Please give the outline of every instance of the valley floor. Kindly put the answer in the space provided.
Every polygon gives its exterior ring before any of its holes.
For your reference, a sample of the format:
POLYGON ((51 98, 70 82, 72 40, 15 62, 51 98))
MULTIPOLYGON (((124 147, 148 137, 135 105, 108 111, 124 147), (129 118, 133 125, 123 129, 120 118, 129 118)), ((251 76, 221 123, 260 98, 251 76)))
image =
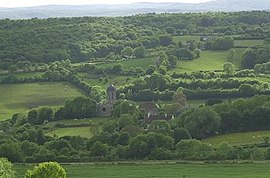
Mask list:
MULTIPOLYGON (((188 178, 266 178, 270 177, 270 172, 269 168, 270 164, 268 162, 258 163, 234 164, 221 164, 194 163, 186 163, 182 164, 161 162, 157 163, 141 162, 143 163, 137 163, 113 164, 107 163, 101 164, 84 164, 64 165, 64 167, 67 172, 67 177, 70 178, 143 178, 154 178, 179 178, 183 177, 188 178)), ((23 177, 24 173, 30 166, 20 166, 16 165, 15 168, 18 174, 18 177, 23 177)))

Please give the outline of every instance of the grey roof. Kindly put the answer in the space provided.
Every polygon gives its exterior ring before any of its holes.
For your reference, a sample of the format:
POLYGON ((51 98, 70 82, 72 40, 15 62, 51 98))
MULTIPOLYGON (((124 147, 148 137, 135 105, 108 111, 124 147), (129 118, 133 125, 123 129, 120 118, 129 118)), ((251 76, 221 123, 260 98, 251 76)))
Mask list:
POLYGON ((108 86, 107 91, 116 91, 116 87, 115 86, 111 84, 111 85, 108 86))

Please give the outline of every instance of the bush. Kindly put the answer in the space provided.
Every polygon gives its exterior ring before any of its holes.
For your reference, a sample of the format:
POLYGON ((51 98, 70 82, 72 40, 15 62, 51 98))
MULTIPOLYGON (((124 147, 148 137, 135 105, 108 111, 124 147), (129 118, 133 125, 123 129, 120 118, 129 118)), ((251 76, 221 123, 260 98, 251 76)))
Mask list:
POLYGON ((37 166, 35 166, 33 170, 28 170, 25 175, 25 178, 67 178, 66 173, 63 167, 57 163, 55 162, 44 162, 46 163, 41 163, 37 166))

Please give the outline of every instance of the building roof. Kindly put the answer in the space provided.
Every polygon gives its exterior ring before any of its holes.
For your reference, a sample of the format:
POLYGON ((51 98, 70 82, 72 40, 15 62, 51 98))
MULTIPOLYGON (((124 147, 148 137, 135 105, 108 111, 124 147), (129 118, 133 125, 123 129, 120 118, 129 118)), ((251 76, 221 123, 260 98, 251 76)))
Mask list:
POLYGON ((143 102, 139 104, 140 109, 146 111, 144 112, 150 113, 156 115, 154 114, 158 114, 158 106, 153 102, 143 102))
POLYGON ((143 121, 149 123, 153 122, 151 121, 160 120, 167 120, 167 121, 174 118, 174 116, 173 115, 169 115, 165 114, 166 115, 149 115, 144 117, 143 121))
POLYGON ((107 88, 107 92, 108 91, 112 92, 113 90, 113 92, 116 91, 116 87, 115 86, 111 84, 111 86, 110 84, 107 88))

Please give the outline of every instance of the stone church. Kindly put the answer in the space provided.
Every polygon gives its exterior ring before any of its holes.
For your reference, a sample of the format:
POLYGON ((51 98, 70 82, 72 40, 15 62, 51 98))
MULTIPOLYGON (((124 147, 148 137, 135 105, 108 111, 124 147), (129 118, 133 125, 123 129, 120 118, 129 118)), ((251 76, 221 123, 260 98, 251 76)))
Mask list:
POLYGON ((107 94, 107 101, 103 103, 100 103, 98 107, 98 116, 111 116, 111 114, 114 102, 117 100, 116 93, 116 87, 113 85, 109 85, 107 88, 106 92, 107 94))

